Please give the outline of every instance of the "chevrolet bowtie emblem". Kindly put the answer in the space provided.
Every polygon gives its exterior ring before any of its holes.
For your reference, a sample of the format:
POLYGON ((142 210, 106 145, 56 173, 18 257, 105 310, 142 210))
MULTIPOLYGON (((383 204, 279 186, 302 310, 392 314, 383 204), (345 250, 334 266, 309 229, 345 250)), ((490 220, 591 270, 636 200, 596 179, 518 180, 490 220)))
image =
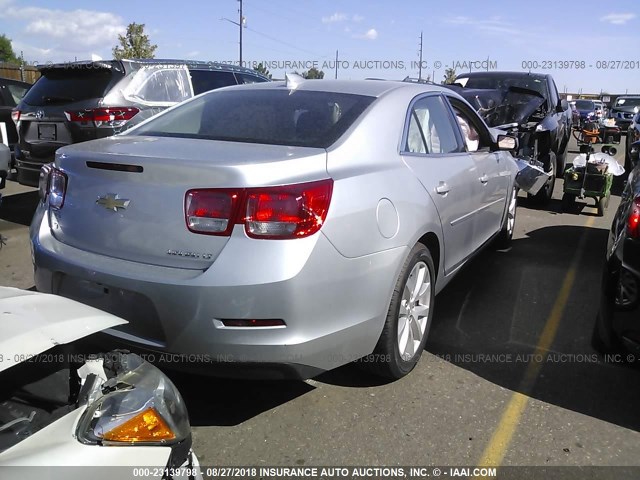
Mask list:
POLYGON ((111 194, 111 193, 104 196, 100 196, 96 201, 97 204, 100 205, 109 210, 118 211, 118 209, 126 209, 130 203, 130 200, 118 198, 118 194, 111 194))

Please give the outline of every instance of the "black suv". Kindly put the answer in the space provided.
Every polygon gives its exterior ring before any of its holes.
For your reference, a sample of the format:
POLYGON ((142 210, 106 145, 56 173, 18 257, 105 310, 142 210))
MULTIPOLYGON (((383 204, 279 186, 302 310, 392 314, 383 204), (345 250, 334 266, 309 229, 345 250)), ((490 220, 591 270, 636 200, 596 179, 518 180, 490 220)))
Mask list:
POLYGON ((24 185, 37 186, 41 166, 54 160, 54 152, 62 146, 117 134, 145 120, 171 106, 206 91, 231 85, 270 81, 267 77, 248 69, 219 63, 156 59, 152 60, 129 60, 89 61, 47 65, 40 69, 41 76, 18 105, 12 116, 17 123, 19 143, 16 151, 17 180, 24 185))
POLYGON ((452 87, 473 105, 489 126, 512 130, 518 134, 520 149, 517 156, 540 162, 546 171, 552 174, 548 182, 539 192, 538 199, 546 203, 551 199, 556 177, 561 177, 564 173, 567 149, 571 133, 572 112, 567 100, 561 100, 555 83, 551 75, 522 72, 510 72, 495 71, 491 72, 472 72, 458 75, 452 87))

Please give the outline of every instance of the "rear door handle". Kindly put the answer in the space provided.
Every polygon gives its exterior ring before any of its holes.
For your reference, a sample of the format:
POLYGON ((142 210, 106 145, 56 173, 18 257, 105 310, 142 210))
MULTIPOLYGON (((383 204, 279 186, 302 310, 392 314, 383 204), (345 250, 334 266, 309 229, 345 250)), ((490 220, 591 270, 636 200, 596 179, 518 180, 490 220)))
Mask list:
POLYGON ((489 178, 486 174, 479 178, 480 182, 484 184, 488 183, 489 179, 489 178))
POLYGON ((445 195, 450 191, 450 187, 444 182, 441 181, 437 187, 435 189, 437 193, 441 195, 445 195))

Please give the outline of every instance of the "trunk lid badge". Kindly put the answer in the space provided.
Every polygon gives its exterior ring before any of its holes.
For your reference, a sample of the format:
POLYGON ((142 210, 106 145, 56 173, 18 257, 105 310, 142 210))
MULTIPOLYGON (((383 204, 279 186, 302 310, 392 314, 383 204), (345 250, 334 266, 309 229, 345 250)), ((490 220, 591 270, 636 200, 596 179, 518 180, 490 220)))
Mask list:
POLYGON ((119 198, 118 194, 108 193, 110 194, 98 197, 95 203, 109 210, 116 212, 120 209, 126 209, 130 203, 130 199, 125 199, 119 198))

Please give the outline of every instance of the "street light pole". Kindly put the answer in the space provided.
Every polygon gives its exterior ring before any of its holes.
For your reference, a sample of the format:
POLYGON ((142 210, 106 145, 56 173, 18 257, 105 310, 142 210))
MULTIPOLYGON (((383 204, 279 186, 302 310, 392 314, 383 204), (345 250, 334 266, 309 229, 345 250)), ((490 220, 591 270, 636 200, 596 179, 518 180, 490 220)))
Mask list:
POLYGON ((240 5, 239 12, 239 66, 243 66, 243 56, 242 52, 243 46, 243 31, 242 33, 244 20, 243 17, 243 0, 239 0, 240 5))

